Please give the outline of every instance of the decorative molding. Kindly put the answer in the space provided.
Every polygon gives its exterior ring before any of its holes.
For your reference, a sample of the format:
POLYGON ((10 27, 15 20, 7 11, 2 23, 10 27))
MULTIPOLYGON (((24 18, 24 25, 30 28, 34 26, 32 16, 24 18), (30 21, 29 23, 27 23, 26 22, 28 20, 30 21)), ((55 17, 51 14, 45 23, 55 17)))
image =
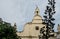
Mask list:
POLYGON ((38 38, 38 36, 19 36, 22 38, 38 38))

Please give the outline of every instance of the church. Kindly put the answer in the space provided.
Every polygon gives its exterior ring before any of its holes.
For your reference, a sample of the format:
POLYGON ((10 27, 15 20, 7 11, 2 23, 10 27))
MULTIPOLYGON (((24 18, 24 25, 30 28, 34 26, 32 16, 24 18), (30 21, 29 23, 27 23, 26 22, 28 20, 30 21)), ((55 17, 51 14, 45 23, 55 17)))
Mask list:
MULTIPOLYGON (((43 26, 44 27, 46 26, 42 24, 43 20, 41 16, 39 15, 40 11, 38 7, 37 6, 34 12, 34 16, 31 22, 26 23, 24 26, 23 31, 19 32, 17 32, 17 35, 22 39, 39 39, 39 35, 41 35, 43 34, 40 34, 40 30, 43 26)), ((56 39, 57 37, 57 33, 55 31, 55 36, 50 38, 51 39, 56 39)), ((58 30, 60 30, 59 27, 58 30)), ((42 36, 40 36, 40 37, 41 37, 42 36)))
POLYGON ((24 30, 21 32, 17 32, 17 35, 21 37, 23 39, 38 39, 40 34, 40 29, 46 25, 43 25, 42 22, 43 21, 41 16, 39 15, 40 11, 38 7, 36 7, 34 14, 34 16, 32 20, 32 22, 29 22, 24 25, 24 30))

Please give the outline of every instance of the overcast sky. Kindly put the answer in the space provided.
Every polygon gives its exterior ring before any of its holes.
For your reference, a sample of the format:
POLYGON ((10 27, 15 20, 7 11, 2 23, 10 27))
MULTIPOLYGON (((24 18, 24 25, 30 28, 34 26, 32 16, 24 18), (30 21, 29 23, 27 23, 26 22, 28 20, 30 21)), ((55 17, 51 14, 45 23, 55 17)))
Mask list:
MULTIPOLYGON (((32 21, 34 15, 34 11, 36 7, 36 4, 39 8, 40 10, 40 14, 43 18, 44 12, 48 3, 48 0, 0 0, 0 18, 1 18, 5 21, 11 23, 13 25, 16 21, 17 26, 17 30, 20 31, 24 30, 23 29, 24 24, 28 22, 32 21)), ((56 14, 54 16, 56 20, 55 21, 55 25, 56 23, 54 30, 57 31, 57 25, 60 24, 60 0, 56 0, 56 14)))

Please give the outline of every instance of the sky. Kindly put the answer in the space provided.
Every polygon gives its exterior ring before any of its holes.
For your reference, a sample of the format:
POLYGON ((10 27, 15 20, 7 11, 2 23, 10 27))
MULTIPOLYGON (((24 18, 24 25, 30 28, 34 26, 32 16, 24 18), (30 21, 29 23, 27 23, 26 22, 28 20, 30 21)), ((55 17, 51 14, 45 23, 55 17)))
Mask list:
MULTIPOLYGON (((48 4, 48 0, 0 0, 0 18, 4 19, 2 20, 10 23, 13 25, 15 22, 17 25, 17 29, 18 31, 22 31, 25 23, 32 21, 34 15, 34 11, 37 5, 38 6, 40 10, 40 14, 43 18, 44 13, 46 9, 46 7, 48 4)), ((55 20, 54 23, 55 21, 55 25, 54 30, 57 31, 57 27, 59 23, 60 25, 60 0, 56 0, 56 6, 55 4, 56 12, 54 16, 55 20)))

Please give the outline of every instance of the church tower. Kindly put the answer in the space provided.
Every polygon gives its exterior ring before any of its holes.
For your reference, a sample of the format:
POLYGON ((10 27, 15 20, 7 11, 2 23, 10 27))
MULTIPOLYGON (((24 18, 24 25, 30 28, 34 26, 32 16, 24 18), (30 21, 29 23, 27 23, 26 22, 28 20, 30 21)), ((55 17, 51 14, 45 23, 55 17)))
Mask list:
POLYGON ((17 35, 21 37, 23 39, 39 39, 40 31, 41 28, 45 26, 42 24, 43 20, 42 22, 42 17, 38 14, 40 14, 40 11, 38 7, 37 6, 34 12, 35 15, 34 16, 31 22, 26 23, 24 26, 24 28, 22 32, 17 32, 17 35))
POLYGON ((32 23, 42 23, 42 17, 38 14, 40 14, 40 10, 39 10, 38 6, 37 6, 34 13, 35 14, 33 19, 32 23))

